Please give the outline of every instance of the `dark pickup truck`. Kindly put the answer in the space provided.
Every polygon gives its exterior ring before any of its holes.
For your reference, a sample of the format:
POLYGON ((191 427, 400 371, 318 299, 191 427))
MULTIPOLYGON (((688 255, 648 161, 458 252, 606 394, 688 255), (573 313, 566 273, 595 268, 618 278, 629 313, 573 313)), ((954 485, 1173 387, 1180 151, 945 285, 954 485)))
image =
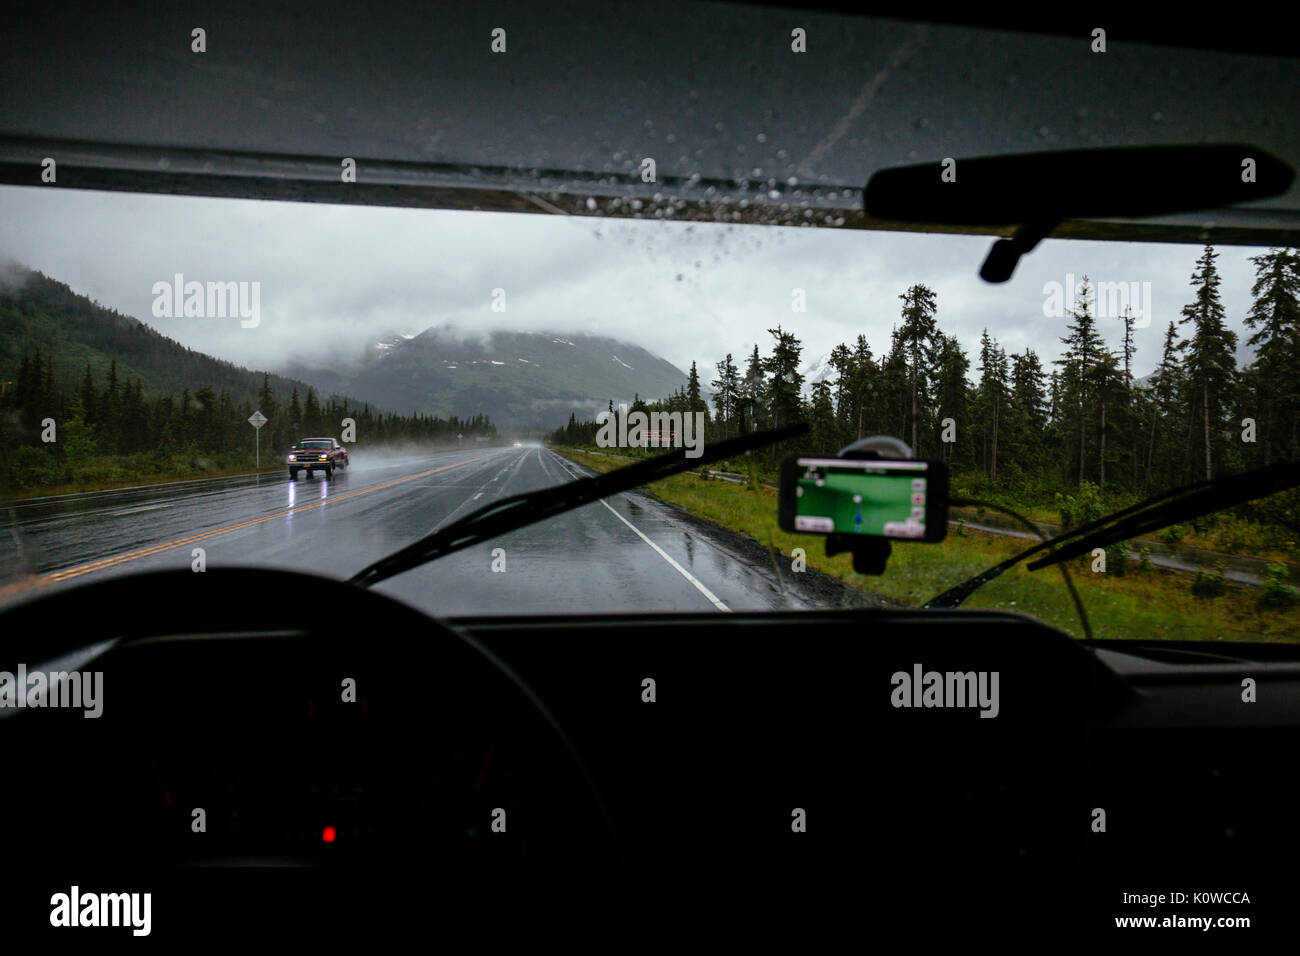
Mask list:
POLYGON ((306 472, 309 479, 314 469, 324 471, 327 478, 333 476, 335 469, 346 469, 349 463, 347 451, 339 442, 332 438, 305 438, 287 453, 288 472, 290 480, 296 480, 300 470, 306 472))

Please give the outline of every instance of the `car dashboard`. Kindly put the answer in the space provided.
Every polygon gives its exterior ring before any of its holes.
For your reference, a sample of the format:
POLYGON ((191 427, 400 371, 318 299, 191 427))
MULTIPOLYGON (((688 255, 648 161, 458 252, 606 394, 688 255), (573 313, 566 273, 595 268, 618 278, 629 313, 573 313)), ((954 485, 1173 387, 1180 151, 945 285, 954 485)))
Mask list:
POLYGON ((936 913, 1096 927, 1144 887, 1254 891, 1248 914, 1276 903, 1286 849, 1300 845, 1290 783, 1300 735, 1300 659, 1284 644, 1206 648, 1174 642, 1077 642, 1023 615, 985 611, 860 610, 801 613, 521 616, 436 621, 393 599, 307 574, 225 570, 127 576, 83 587, 84 602, 39 599, 5 612, 12 649, 38 646, 88 606, 123 608, 63 642, 64 663, 100 675, 99 717, 74 709, 8 708, 0 724, 7 754, 55 754, 2 790, 9 849, 36 863, 13 890, 39 897, 73 878, 153 887, 161 922, 204 918, 202 887, 269 886, 248 896, 246 916, 282 926, 284 900, 346 908, 418 868, 439 899, 486 885, 630 894, 655 886, 724 906, 752 905, 757 893, 849 894, 867 914, 925 920, 936 913), (329 626, 303 628, 270 602, 240 606, 211 598, 253 585, 293 610, 329 596, 329 626))

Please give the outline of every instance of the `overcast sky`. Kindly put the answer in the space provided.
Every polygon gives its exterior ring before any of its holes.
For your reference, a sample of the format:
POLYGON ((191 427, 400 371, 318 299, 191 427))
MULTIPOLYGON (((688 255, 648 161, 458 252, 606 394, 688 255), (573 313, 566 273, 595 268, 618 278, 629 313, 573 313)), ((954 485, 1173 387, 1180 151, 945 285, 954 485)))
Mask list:
MULTIPOLYGON (((828 229, 776 228, 217 199, 0 186, 0 258, 12 258, 70 285, 73 290, 139 319, 187 346, 252 368, 276 370, 288 361, 321 362, 358 356, 368 342, 449 322, 470 333, 497 329, 601 333, 642 346, 684 369, 695 359, 707 384, 716 361, 730 350, 739 362, 756 341, 767 352, 768 329, 780 324, 803 339, 805 364, 865 332, 877 357, 888 348, 890 328, 899 320, 899 294, 915 282, 936 290, 939 328, 958 336, 971 358, 974 376, 980 331, 986 326, 1008 352, 1034 347, 1046 363, 1057 356, 1066 320, 1044 315, 1045 284, 1088 274, 1096 281, 1151 283, 1152 321, 1137 332, 1136 375, 1146 375, 1158 361, 1163 330, 1191 298, 1189 280, 1200 246, 1048 240, 1021 262, 1011 282, 989 286, 976 275, 992 239, 828 229), (171 282, 177 272, 188 281, 260 282, 260 325, 242 329, 238 318, 154 318, 154 283, 171 282), (806 313, 791 309, 794 288, 806 290, 806 313), (493 289, 504 289, 506 312, 491 311, 493 289)), ((1240 336, 1239 361, 1247 358, 1243 318, 1249 307, 1256 247, 1220 246, 1219 265, 1228 323, 1240 336)), ((1117 348, 1122 331, 1118 319, 1101 319, 1102 333, 1117 348)))

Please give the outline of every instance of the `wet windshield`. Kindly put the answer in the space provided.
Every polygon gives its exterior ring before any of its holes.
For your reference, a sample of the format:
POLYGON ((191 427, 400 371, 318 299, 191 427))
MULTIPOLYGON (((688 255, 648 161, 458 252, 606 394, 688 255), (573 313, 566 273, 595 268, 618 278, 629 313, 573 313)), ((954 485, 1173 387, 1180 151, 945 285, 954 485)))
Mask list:
MULTIPOLYGON (((0 189, 6 266, 0 296, 5 599, 92 576, 201 563, 294 567, 343 578, 495 500, 602 472, 675 447, 696 458, 713 442, 802 421, 809 434, 610 497, 395 576, 377 585, 437 615, 760 609, 920 604, 1032 543, 1179 485, 1295 457, 1300 409, 1286 384, 1296 365, 1297 255, 1281 248, 1047 241, 1001 286, 975 275, 989 241, 977 237, 308 205, 89 193, 44 193, 0 189), (856 575, 849 555, 826 557, 823 537, 779 529, 776 485, 784 456, 834 457, 848 443, 876 433, 903 439, 918 457, 946 464, 955 498, 944 542, 897 542, 883 576, 856 575), (349 460, 329 474, 290 469, 283 450, 333 448, 301 434, 336 435, 349 460), (179 258, 163 224, 179 217, 202 226, 179 258)), ((1284 492, 1067 562, 1097 636, 1297 640, 1295 494, 1284 492)), ((1016 568, 979 590, 962 605, 1023 611, 1078 635, 1078 616, 1058 570, 1016 568)))

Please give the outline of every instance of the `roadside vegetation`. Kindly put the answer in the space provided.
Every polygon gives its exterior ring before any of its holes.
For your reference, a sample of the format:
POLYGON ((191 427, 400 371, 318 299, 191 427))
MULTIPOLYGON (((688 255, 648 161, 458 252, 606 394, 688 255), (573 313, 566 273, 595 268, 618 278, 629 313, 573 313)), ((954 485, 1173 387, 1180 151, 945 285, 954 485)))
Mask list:
MULTIPOLYGON (((1251 502, 1241 508, 1202 516, 1194 523, 1181 523, 1134 539, 1134 552, 1146 541, 1289 564, 1300 561, 1300 532, 1290 525, 1300 511, 1300 493, 1289 491, 1251 502)), ((1076 486, 1058 483, 1029 486, 1007 482, 994 486, 977 471, 953 476, 949 494, 1013 510, 1048 531, 1101 517, 1145 500, 1138 496, 1113 489, 1104 495, 1092 481, 1076 486)), ((766 458, 752 461, 743 458, 720 461, 708 467, 712 471, 745 476, 749 482, 776 486, 779 470, 768 466, 766 458)), ((1024 527, 990 506, 952 507, 952 517, 973 524, 995 521, 1019 531, 1024 527)), ((663 449, 618 448, 600 449, 587 446, 586 451, 630 462, 663 453, 663 449)))
POLYGON ((60 388, 51 359, 38 352, 22 358, 15 386, 0 398, 0 498, 16 498, 254 472, 259 448, 263 471, 283 471, 282 453, 297 439, 311 435, 339 437, 340 423, 349 418, 369 445, 398 442, 454 448, 459 434, 470 440, 497 432, 485 415, 466 420, 387 414, 334 397, 322 402, 310 388, 303 402, 294 388, 286 405, 278 401, 266 376, 256 399, 236 403, 228 392, 202 387, 192 394, 146 396, 138 381, 119 382, 115 361, 101 382, 88 366, 80 383, 70 389, 60 388), (247 420, 257 409, 267 420, 259 440, 247 420), (42 440, 46 432, 55 440, 42 440))
MULTIPOLYGON (((1090 558, 1068 563, 1096 638, 1218 641, 1300 641, 1300 608, 1280 566, 1265 589, 1236 587, 1212 570, 1199 579, 1146 566, 1139 559, 1121 565, 1124 573, 1093 573, 1090 558)), ((854 573, 849 555, 826 558, 820 537, 783 532, 777 525, 777 491, 762 484, 726 482, 683 473, 649 485, 648 490, 661 500, 778 550, 781 574, 790 574, 795 547, 804 549, 807 565, 866 592, 909 605, 920 605, 948 588, 1025 548, 1026 541, 954 528, 940 544, 895 543, 886 574, 875 578, 854 573)), ((1075 636, 1083 636, 1077 613, 1057 569, 1029 572, 1021 564, 975 593, 962 606, 1016 611, 1037 617, 1075 636)), ((553 446, 553 450, 594 471, 605 472, 626 463, 618 458, 569 447, 553 446)))
MULTIPOLYGON (((72 468, 53 456, 43 458, 24 454, 16 466, 11 465, 10 481, 3 500, 14 500, 198 479, 222 477, 256 473, 255 469, 225 455, 221 459, 191 458, 183 453, 171 457, 157 455, 105 456, 99 455, 72 468)), ((263 464, 260 473, 282 475, 285 467, 277 461, 272 465, 263 464)))
MULTIPOLYGON (((709 485, 685 478, 663 485, 662 495, 728 527, 793 546, 796 540, 775 530, 775 506, 760 508, 744 496, 769 496, 782 458, 792 454, 831 454, 871 434, 898 436, 918 458, 944 461, 951 475, 951 494, 978 502, 952 514, 965 523, 942 547, 896 546, 891 572, 869 589, 909 600, 931 595, 1023 545, 1023 539, 981 533, 970 524, 1010 525, 994 505, 1044 524, 1073 527, 1175 488, 1300 457, 1300 251, 1276 247, 1251 258, 1256 274, 1240 343, 1222 303, 1216 251, 1206 244, 1192 266, 1186 303, 1163 329, 1158 352, 1141 357, 1134 331, 1153 317, 1122 302, 1113 282, 1094 290, 1087 277, 1056 304, 1060 345, 1056 355, 1006 351, 986 328, 976 344, 946 333, 936 292, 917 283, 869 310, 892 313, 893 328, 885 350, 862 335, 833 348, 806 385, 802 343, 792 331, 774 327, 767 355, 756 344, 718 359, 708 401, 694 362, 686 386, 664 399, 617 408, 611 399, 601 421, 571 421, 551 435, 553 445, 634 456, 658 453, 657 448, 609 447, 609 434, 628 434, 641 412, 660 441, 674 414, 703 420, 706 443, 803 421, 807 435, 712 467, 744 476, 742 486, 709 485), (1238 364, 1239 345, 1248 346, 1249 361, 1238 364)), ((1292 489, 1177 525, 1107 550, 1108 573, 1101 577, 1082 563, 1102 631, 1122 628, 1127 636, 1142 633, 1261 636, 1296 633, 1291 587, 1300 559, 1300 490, 1292 489), (1191 590, 1188 576, 1159 570, 1151 555, 1193 549, 1268 562, 1262 588, 1240 591, 1214 566, 1203 571, 1191 590)), ((1071 618, 1053 604, 1069 597, 1059 583, 1040 596, 1038 576, 1023 572, 993 584, 977 602, 1012 593, 1058 624, 1071 618)), ((844 578, 849 558, 818 564, 844 578)))
POLYGON ((54 494, 153 482, 253 472, 260 443, 262 465, 280 467, 283 453, 297 440, 310 435, 341 437, 344 419, 354 420, 356 439, 371 446, 397 442, 454 445, 459 434, 467 441, 496 435, 496 428, 486 415, 441 418, 422 414, 396 415, 343 396, 323 397, 305 383, 264 372, 259 373, 195 352, 39 273, 29 272, 20 284, 0 284, 0 498, 54 494), (256 409, 266 418, 258 440, 248 420, 256 409))

